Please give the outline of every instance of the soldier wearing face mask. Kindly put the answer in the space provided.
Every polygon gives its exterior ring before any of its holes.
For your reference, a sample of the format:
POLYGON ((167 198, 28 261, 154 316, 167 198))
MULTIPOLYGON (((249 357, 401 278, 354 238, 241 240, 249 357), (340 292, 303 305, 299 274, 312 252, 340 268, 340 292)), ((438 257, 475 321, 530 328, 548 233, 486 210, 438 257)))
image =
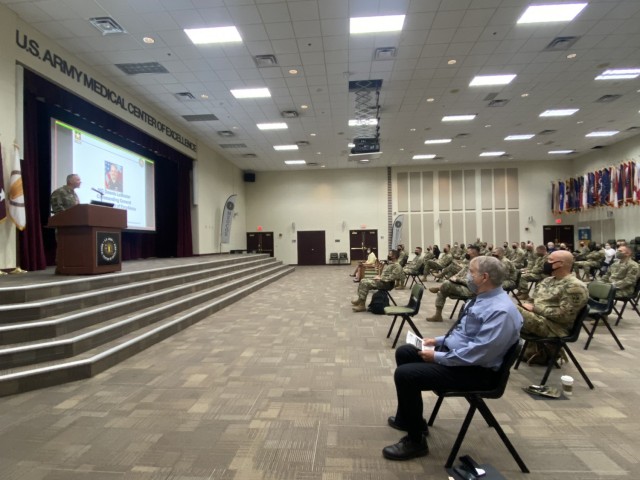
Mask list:
POLYGON ((544 264, 544 272, 550 275, 538 284, 533 295, 533 303, 524 303, 522 307, 518 307, 524 319, 522 331, 524 333, 541 337, 560 337, 568 335, 579 312, 587 304, 588 292, 586 285, 572 274, 573 256, 569 251, 557 251, 550 253, 547 260, 544 264))
POLYGON ((616 261, 611 265, 605 274, 602 279, 603 282, 613 284, 616 288, 616 298, 630 297, 634 294, 635 285, 640 274, 640 266, 632 258, 632 253, 630 248, 626 246, 620 246, 615 254, 616 261))
POLYGON ((402 267, 397 263, 398 253, 396 250, 390 250, 388 257, 388 262, 381 274, 374 277, 362 280, 359 284, 357 293, 358 297, 351 302, 353 306, 352 310, 355 312, 362 312, 366 310, 366 299, 370 290, 390 290, 394 287, 395 281, 403 277, 402 267))
POLYGON ((519 293, 518 298, 522 300, 528 299, 528 282, 539 282, 548 275, 544 273, 544 265, 547 260, 547 251, 545 245, 539 245, 535 251, 535 259, 529 262, 527 268, 522 270, 520 281, 518 288, 519 293))

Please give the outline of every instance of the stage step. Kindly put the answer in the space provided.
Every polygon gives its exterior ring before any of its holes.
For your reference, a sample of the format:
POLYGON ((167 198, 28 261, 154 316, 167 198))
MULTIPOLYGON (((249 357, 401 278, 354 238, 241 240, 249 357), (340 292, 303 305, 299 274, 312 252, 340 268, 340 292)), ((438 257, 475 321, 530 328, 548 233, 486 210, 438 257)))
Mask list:
MULTIPOLYGON (((135 283, 128 286, 138 294, 129 296, 123 291, 124 300, 119 301, 100 296, 99 292, 106 283, 100 278, 98 293, 85 286, 83 290, 91 301, 108 299, 107 303, 93 305, 72 313, 12 323, 0 323, 0 337, 6 345, 0 346, 0 397, 90 377, 162 340, 291 272, 294 269, 267 257, 245 255, 243 260, 230 263, 208 262, 185 269, 173 269, 172 275, 164 271, 157 274, 165 280, 155 283, 147 273, 134 276, 145 286, 139 288, 135 283), (158 286, 158 291, 148 291, 151 286, 158 286), (10 338, 21 339, 8 344, 10 338), (232 264, 234 268, 225 271, 232 264)), ((66 294, 49 299, 40 296, 36 303, 60 301, 74 303, 73 295, 66 294)), ((27 302, 13 306, 24 307, 32 302, 27 302)), ((5 308, 3 313, 9 315, 10 309, 5 308)), ((84 282, 91 283, 92 277, 84 282)))

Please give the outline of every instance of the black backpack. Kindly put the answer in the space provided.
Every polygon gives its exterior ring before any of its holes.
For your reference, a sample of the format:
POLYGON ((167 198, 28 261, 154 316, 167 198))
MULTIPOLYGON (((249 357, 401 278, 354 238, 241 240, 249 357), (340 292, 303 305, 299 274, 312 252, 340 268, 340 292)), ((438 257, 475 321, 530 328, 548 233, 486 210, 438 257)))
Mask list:
POLYGON ((378 290, 373 293, 370 303, 369 302, 368 311, 375 314, 381 315, 385 313, 384 310, 385 307, 389 306, 389 301, 387 293, 384 291, 378 290))

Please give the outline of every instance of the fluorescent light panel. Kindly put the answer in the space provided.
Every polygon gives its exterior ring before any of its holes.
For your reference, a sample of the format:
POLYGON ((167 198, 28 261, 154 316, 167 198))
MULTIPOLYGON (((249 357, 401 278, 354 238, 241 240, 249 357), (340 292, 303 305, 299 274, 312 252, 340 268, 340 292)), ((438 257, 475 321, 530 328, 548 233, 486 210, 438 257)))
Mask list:
POLYGON ((595 80, 609 80, 630 79, 634 79, 640 76, 640 69, 634 68, 636 69, 613 69, 604 71, 604 72, 596 77, 595 76, 595 80))
POLYGON ((283 122, 279 122, 281 123, 266 123, 256 124, 259 130, 273 130, 288 129, 288 125, 283 122))
POLYGON ((367 33, 388 32, 401 31, 404 23, 405 15, 391 15, 387 16, 357 17, 350 18, 350 34, 356 34, 367 33))
POLYGON ((288 165, 299 165, 306 164, 306 161, 304 160, 285 160, 284 163, 288 165))
POLYGON ((501 85, 505 85, 510 83, 518 75, 512 74, 507 74, 505 75, 479 75, 473 78, 469 85, 470 86, 480 86, 501 85))
POLYGON ((348 125, 352 127, 355 126, 375 126, 378 124, 378 120, 375 118, 371 118, 367 119, 351 119, 348 121, 348 125))
POLYGON ((587 3, 575 3, 571 4, 563 4, 535 5, 529 6, 523 14, 517 21, 518 24, 536 23, 567 22, 573 20, 587 5, 587 3))
POLYGON ((506 153, 503 151, 492 151, 488 152, 483 152, 478 156, 483 157, 492 157, 504 155, 506 153))
POLYGON ((274 145, 273 148, 277 151, 283 151, 294 150, 298 150, 299 146, 295 144, 291 144, 289 145, 274 145))
POLYGON ((619 133, 619 131, 595 131, 589 133, 584 136, 589 137, 607 137, 615 135, 619 133))
POLYGON ((424 144, 442 144, 449 143, 453 140, 450 138, 445 138, 441 139, 435 139, 425 140, 424 144))
POLYGON ((466 115, 451 115, 442 117, 442 121, 444 122, 459 121, 469 121, 474 119, 477 115, 475 114, 470 114, 466 115))
POLYGON ((235 89, 229 90, 236 99, 257 98, 267 98, 272 97, 268 88, 251 88, 247 89, 235 89))
POLYGON ((415 155, 411 158, 414 160, 431 159, 432 159, 436 157, 436 155, 434 154, 423 154, 419 155, 415 155))
POLYGON ((238 42, 243 41, 235 25, 226 27, 208 28, 188 29, 184 29, 184 31, 193 43, 197 45, 206 44, 238 42))
POLYGON ((560 155, 565 154, 569 154, 574 153, 574 150, 551 150, 553 151, 548 151, 548 154, 556 154, 560 155))
POLYGON ((551 109, 543 112, 538 116, 543 117, 565 116, 569 116, 572 115, 578 111, 580 110, 578 109, 551 109))
POLYGON ((534 137, 536 135, 534 134, 518 134, 514 135, 510 135, 504 138, 505 141, 513 141, 524 140, 528 140, 534 137))

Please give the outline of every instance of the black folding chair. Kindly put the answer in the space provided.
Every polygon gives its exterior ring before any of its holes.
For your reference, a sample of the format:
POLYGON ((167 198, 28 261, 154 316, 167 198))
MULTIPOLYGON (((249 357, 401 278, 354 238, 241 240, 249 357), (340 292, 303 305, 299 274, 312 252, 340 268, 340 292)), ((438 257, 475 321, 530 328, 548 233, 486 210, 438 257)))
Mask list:
POLYGON ((388 332, 387 337, 388 339, 390 337, 398 317, 402 317, 402 321, 400 324, 397 334, 391 348, 395 348, 405 323, 407 322, 417 336, 422 337, 422 335, 412 320, 411 317, 415 316, 419 311, 424 288, 420 285, 416 284, 412 287, 409 303, 405 306, 397 306, 397 305, 385 307, 384 310, 386 315, 393 315, 393 319, 388 332))
POLYGON ((456 302, 452 311, 450 314, 449 319, 452 319, 461 301, 464 305, 464 303, 474 297, 472 296, 474 295, 466 296, 454 296, 453 295, 449 298, 456 301, 456 302))
POLYGON ((633 309, 640 317, 640 311, 638 308, 638 304, 640 297, 640 276, 636 282, 635 288, 633 294, 628 297, 621 297, 616 299, 613 309, 618 316, 616 320, 615 326, 617 326, 622 318, 623 314, 628 303, 630 303, 633 309), (624 302, 620 311, 618 311, 615 305, 619 301, 624 302))
POLYGON ((520 300, 515 293, 517 289, 518 291, 518 285, 519 285, 522 273, 518 269, 516 276, 515 282, 513 286, 509 288, 505 288, 504 290, 509 294, 510 293, 516 300, 518 304, 518 305, 522 306, 522 304, 520 300))
POLYGON ((407 274, 407 277, 405 281, 405 286, 406 286, 409 280, 410 278, 412 283, 408 284, 409 288, 412 288, 415 283, 419 283, 423 288, 426 288, 423 282, 420 278, 420 276, 424 274, 424 269, 425 267, 424 262, 421 267, 418 269, 417 273, 411 273, 407 274))
POLYGON ((589 295, 588 304, 589 310, 588 317, 594 320, 592 329, 590 330, 583 324, 585 330, 589 335, 584 347, 586 351, 589 346, 600 320, 608 330, 621 350, 625 350, 623 346, 608 322, 607 317, 612 312, 615 299, 616 288, 614 285, 597 281, 593 281, 588 286, 589 295))
POLYGON ((493 427, 524 474, 530 472, 485 402, 484 399, 497 399, 503 395, 509 378, 511 368, 520 354, 521 347, 518 340, 506 353, 499 371, 498 381, 494 389, 482 391, 440 391, 434 392, 438 398, 427 424, 432 426, 445 397, 464 397, 469 404, 469 408, 444 468, 451 468, 461 446, 476 410, 480 412, 489 427, 493 427))
POLYGON ((525 342, 522 350, 513 369, 517 369, 522 360, 526 348, 529 343, 538 343, 550 346, 550 354, 548 363, 540 385, 545 385, 553 366, 561 367, 557 363, 557 358, 561 351, 565 351, 580 373, 591 390, 595 388, 567 344, 576 342, 579 336, 583 323, 589 312, 589 308, 586 304, 578 314, 570 332, 566 337, 538 337, 521 333, 521 337, 525 342))

